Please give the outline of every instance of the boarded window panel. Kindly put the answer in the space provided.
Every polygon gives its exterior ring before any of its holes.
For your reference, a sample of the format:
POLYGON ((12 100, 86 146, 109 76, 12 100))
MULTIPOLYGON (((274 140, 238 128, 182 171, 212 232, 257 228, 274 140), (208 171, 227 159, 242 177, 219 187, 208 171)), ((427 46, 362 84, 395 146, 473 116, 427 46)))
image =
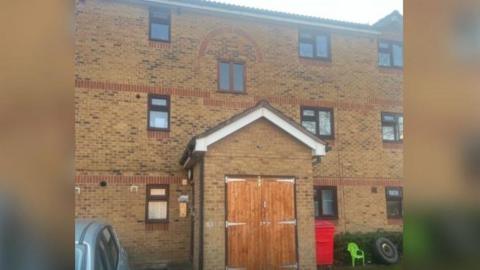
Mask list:
POLYGON ((167 202, 165 201, 152 201, 148 202, 148 218, 152 220, 158 220, 167 219, 167 202))
POLYGON ((234 70, 234 91, 241 92, 245 91, 244 90, 244 65, 242 64, 233 64, 234 70))
POLYGON ((230 88, 230 80, 229 63, 220 63, 219 68, 219 88, 222 90, 229 90, 230 88))
POLYGON ((382 128, 383 140, 395 141, 395 134, 394 127, 392 126, 383 126, 382 128))
POLYGON ((300 56, 304 57, 313 58, 314 56, 314 45, 311 43, 301 42, 299 45, 299 52, 300 56))
POLYGON ((302 121, 302 126, 312 133, 315 134, 316 134, 316 122, 314 121, 302 121))
POLYGON ((161 40, 168 41, 169 39, 170 33, 170 27, 168 24, 156 23, 151 23, 150 28, 151 38, 157 40, 161 40))
POLYGON ((316 53, 317 57, 326 58, 328 58, 329 54, 328 49, 328 37, 324 35, 318 35, 320 36, 316 36, 316 53))
POLYGON ((392 47, 393 55, 393 66, 399 67, 403 67, 403 46, 401 46, 396 44, 395 43, 392 47))
POLYGON ((319 111, 319 134, 322 135, 328 136, 332 134, 331 119, 331 113, 328 111, 319 111))
POLYGON ((155 111, 150 111, 150 121, 149 126, 155 128, 168 128, 168 114, 167 112, 155 111))

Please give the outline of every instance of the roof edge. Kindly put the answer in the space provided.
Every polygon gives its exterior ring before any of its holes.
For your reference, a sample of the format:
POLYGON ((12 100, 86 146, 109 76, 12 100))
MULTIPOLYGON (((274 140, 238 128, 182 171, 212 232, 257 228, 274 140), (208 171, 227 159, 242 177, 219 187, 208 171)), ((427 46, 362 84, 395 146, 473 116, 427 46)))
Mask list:
POLYGON ((346 24, 351 24, 351 26, 345 25, 340 25, 341 20, 337 22, 340 24, 334 24, 335 20, 331 20, 333 23, 328 23, 329 19, 325 19, 317 17, 313 17, 274 11, 269 11, 271 14, 260 13, 259 11, 268 11, 260 9, 257 12, 255 8, 232 5, 214 2, 206 2, 198 1, 200 2, 190 1, 185 2, 166 0, 141 0, 146 3, 161 4, 177 7, 180 7, 196 9, 215 12, 219 12, 234 15, 246 16, 247 17, 264 19, 289 23, 300 24, 308 26, 322 27, 331 29, 355 32, 373 35, 379 35, 382 33, 375 29, 370 25, 350 22, 342 22, 346 24), (237 10, 229 9, 228 6, 236 7, 243 10, 237 10), (325 20, 325 22, 315 22, 310 19, 325 20), (210 5, 205 5, 209 3, 216 4, 216 6, 210 5), (364 26, 356 28, 355 25, 364 26), (224 5, 224 7, 220 7, 220 5, 224 5), (278 15, 282 13, 282 16, 278 15), (287 18, 288 15, 291 18, 287 18))

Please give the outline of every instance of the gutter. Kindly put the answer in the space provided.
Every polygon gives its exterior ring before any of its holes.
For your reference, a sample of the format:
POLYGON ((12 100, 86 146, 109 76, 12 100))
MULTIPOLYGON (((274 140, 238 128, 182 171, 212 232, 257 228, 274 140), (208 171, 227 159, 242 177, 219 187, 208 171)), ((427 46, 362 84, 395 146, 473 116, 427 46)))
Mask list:
POLYGON ((163 4, 171 6, 178 7, 190 8, 200 10, 216 12, 233 15, 237 15, 254 18, 265 19, 274 21, 290 23, 306 25, 310 26, 321 27, 338 30, 350 31, 362 33, 366 34, 379 35, 382 33, 378 31, 361 29, 352 27, 342 26, 332 24, 316 22, 311 22, 299 19, 293 19, 279 17, 277 16, 261 14, 257 14, 250 12, 231 10, 220 8, 197 5, 190 3, 184 3, 175 1, 161 0, 143 0, 143 2, 149 3, 163 4))

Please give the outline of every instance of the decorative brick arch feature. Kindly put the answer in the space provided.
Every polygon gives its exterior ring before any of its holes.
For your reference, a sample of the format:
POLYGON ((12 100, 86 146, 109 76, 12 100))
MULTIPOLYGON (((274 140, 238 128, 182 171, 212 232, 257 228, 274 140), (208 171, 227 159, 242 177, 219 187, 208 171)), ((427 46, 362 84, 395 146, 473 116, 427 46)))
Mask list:
POLYGON ((252 36, 242 29, 234 26, 224 26, 226 27, 221 27, 214 29, 207 34, 200 44, 199 50, 197 55, 197 59, 200 59, 205 56, 205 53, 210 42, 212 40, 216 37, 225 34, 234 34, 244 39, 250 43, 253 47, 255 51, 256 61, 261 63, 263 60, 263 55, 261 50, 254 38, 252 36))

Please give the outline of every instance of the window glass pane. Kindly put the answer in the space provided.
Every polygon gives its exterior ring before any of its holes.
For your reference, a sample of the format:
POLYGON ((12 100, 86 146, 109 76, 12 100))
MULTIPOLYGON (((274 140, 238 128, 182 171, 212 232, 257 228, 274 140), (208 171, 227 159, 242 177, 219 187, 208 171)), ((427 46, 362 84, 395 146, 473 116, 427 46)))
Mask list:
POLYGON ((312 133, 315 134, 316 134, 316 122, 312 121, 302 121, 302 126, 312 133))
POLYGON ((148 202, 148 218, 151 219, 166 219, 167 217, 167 202, 165 201, 152 201, 148 202))
POLYGON ((382 128, 383 140, 391 140, 391 141, 395 140, 394 127, 392 126, 383 126, 382 128))
POLYGON ((387 190, 387 193, 389 197, 400 197, 401 195, 401 193, 399 189, 395 189, 391 188, 387 190))
POLYGON ((381 66, 391 66, 390 59, 390 55, 389 53, 385 53, 379 52, 378 57, 378 65, 381 66))
POLYGON ((315 116, 315 111, 313 110, 303 110, 303 116, 313 116, 311 117, 315 116))
POLYGON ((395 122, 395 117, 393 115, 389 115, 385 114, 383 116, 383 121, 390 122, 395 122))
POLYGON ((395 44, 393 46, 393 65, 399 67, 403 67, 403 46, 402 46, 395 44))
POLYGON ((383 42, 379 42, 379 48, 382 49, 388 49, 389 47, 389 43, 383 42))
POLYGON ((331 124, 331 112, 327 111, 319 111, 319 134, 322 135, 332 135, 331 124))
POLYGON ((400 116, 398 119, 398 127, 399 137, 402 141, 403 139, 403 116, 400 116))
POLYGON ((333 190, 321 190, 322 204, 322 214, 327 216, 331 216, 335 215, 334 204, 334 197, 333 190))
POLYGON ((313 44, 309 43, 307 43, 301 42, 299 45, 299 52, 300 56, 305 57, 313 58, 314 56, 314 48, 313 44))
POLYGON ((234 64, 234 90, 237 91, 241 92, 244 91, 244 65, 242 64, 234 64))
POLYGON ((111 238, 111 236, 110 232, 106 229, 103 230, 103 235, 106 242, 109 242, 111 238))
POLYGON ((230 77, 229 70, 229 63, 220 63, 219 69, 220 67, 219 74, 219 86, 221 90, 229 90, 230 86, 230 80, 229 75, 230 77))
POLYGON ((324 35, 318 35, 320 36, 316 36, 316 56, 319 57, 328 57, 328 37, 324 35))
POLYGON ((317 197, 316 199, 315 197, 314 203, 315 217, 320 217, 321 213, 320 212, 320 202, 317 197))
POLYGON ((402 213, 401 201, 387 201, 387 216, 392 217, 399 217, 403 214, 402 213))
POLYGON ((149 37, 152 39, 169 41, 169 25, 167 24, 151 23, 150 28, 150 32, 151 36, 149 37))
POLYGON ((153 128, 168 128, 168 114, 167 112, 155 111, 150 111, 150 121, 149 126, 153 128))
POLYGON ((163 106, 167 106, 167 99, 156 98, 152 98, 151 103, 152 105, 163 106))
POLYGON ((159 189, 155 188, 154 189, 150 189, 150 195, 157 196, 162 196, 166 195, 166 189, 162 188, 159 189))

